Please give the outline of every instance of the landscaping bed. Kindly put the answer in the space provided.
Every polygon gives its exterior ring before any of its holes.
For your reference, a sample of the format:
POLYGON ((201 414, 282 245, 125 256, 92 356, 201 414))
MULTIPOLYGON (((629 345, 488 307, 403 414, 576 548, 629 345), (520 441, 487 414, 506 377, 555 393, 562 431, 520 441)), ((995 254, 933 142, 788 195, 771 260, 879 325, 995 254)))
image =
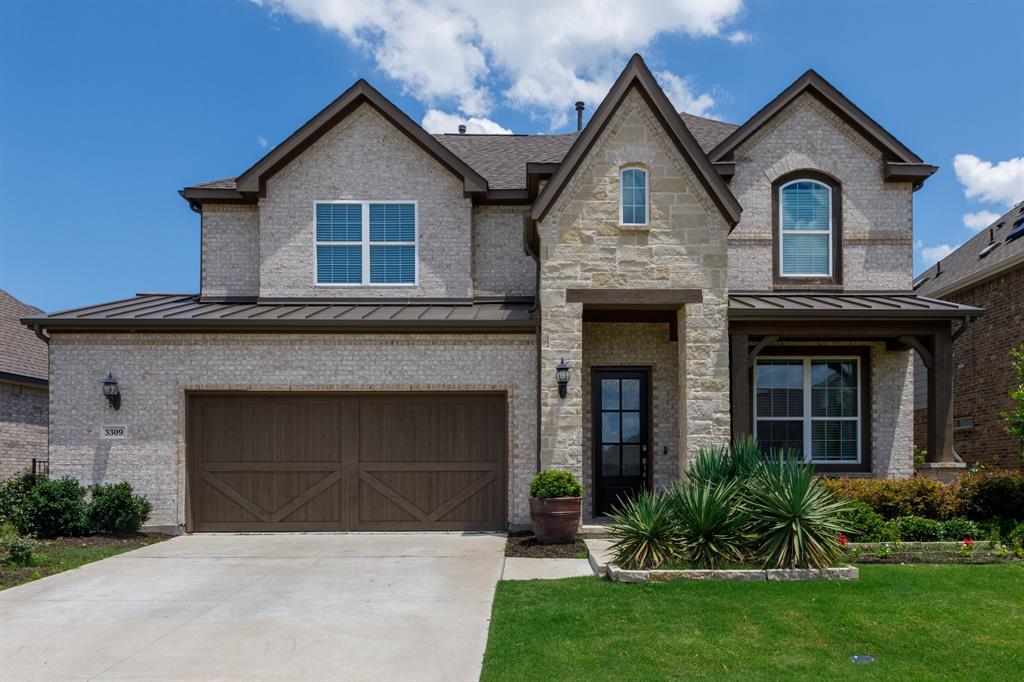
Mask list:
POLYGON ((586 559, 588 555, 588 550, 583 540, 578 537, 574 543, 568 544, 543 544, 539 542, 531 531, 519 531, 508 535, 505 551, 505 557, 540 558, 586 559))
POLYGON ((911 542, 905 543, 897 541, 890 543, 851 543, 847 549, 847 557, 852 563, 860 564, 956 563, 964 564, 1023 563, 1017 553, 997 542, 980 541, 972 543, 958 542, 911 542))
POLYGON ((31 563, 24 566, 14 565, 7 562, 0 562, 0 590, 79 567, 83 565, 168 539, 169 535, 150 533, 140 533, 130 536, 95 535, 76 537, 62 537, 36 540, 31 563))

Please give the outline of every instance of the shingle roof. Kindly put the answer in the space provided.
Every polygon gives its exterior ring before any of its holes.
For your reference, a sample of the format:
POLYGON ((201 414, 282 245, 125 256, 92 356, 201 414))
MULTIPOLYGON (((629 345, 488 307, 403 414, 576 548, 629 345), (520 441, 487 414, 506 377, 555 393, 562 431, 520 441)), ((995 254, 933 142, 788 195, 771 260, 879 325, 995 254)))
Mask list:
POLYGON ((44 313, 39 309, 25 304, 0 288, 0 374, 10 374, 44 381, 48 379, 48 348, 46 343, 40 339, 29 329, 20 323, 20 318, 36 316, 44 313))
POLYGON ((1024 201, 1021 201, 987 228, 981 231, 956 250, 922 273, 914 281, 914 291, 919 294, 930 295, 940 291, 943 296, 985 278, 989 274, 1017 264, 1024 264, 1024 222, 1024 201), (1014 239, 1008 237, 1015 229, 1019 230, 1014 239), (997 245, 986 251, 990 244, 997 245))
POLYGON ((132 298, 36 317, 28 323, 44 329, 208 329, 261 330, 364 331, 370 328, 395 331, 463 328, 474 329, 532 330, 537 323, 531 312, 532 302, 472 301, 442 302, 416 299, 367 301, 312 301, 262 302, 255 300, 219 302, 202 302, 196 294, 139 294, 132 298))
MULTIPOLYGON (((491 190, 526 189, 526 163, 560 163, 580 133, 573 133, 549 135, 442 134, 434 136, 439 142, 486 179, 491 190)), ((733 124, 681 112, 680 116, 703 150, 707 153, 738 127, 733 124)), ((236 189, 235 178, 226 178, 190 186, 196 189, 236 189)))
POLYGON ((983 311, 977 308, 908 293, 879 293, 871 292, 843 293, 798 293, 743 292, 729 294, 729 316, 731 320, 769 317, 806 318, 820 319, 825 318, 906 317, 947 319, 980 315, 983 311))

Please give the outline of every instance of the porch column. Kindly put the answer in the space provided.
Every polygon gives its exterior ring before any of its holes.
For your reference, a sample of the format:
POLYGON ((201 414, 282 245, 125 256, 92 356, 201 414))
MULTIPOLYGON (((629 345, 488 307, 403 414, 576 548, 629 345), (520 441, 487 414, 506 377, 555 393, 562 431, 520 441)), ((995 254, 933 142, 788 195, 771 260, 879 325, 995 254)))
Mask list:
POLYGON ((730 370, 731 434, 733 440, 743 435, 749 435, 752 429, 751 408, 751 400, 749 338, 748 334, 730 334, 730 370))
POLYGON ((928 380, 927 449, 927 458, 928 462, 951 463, 955 461, 953 453, 953 418, 952 385, 953 363, 951 329, 947 328, 931 336, 931 362, 927 369, 928 380))
POLYGON ((564 290, 542 291, 542 320, 539 364, 540 440, 540 469, 545 470, 555 468, 569 470, 579 481, 583 480, 582 367, 582 305, 578 303, 566 303, 564 290), (556 378, 556 368, 563 359, 571 370, 565 398, 560 398, 556 378))

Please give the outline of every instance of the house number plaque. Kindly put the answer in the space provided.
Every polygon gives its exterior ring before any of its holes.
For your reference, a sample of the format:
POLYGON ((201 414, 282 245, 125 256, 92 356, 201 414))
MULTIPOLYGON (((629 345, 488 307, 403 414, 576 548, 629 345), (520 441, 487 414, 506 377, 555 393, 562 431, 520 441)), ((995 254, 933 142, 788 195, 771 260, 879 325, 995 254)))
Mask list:
POLYGON ((101 426, 101 438, 108 439, 124 439, 126 436, 126 427, 122 425, 101 426))

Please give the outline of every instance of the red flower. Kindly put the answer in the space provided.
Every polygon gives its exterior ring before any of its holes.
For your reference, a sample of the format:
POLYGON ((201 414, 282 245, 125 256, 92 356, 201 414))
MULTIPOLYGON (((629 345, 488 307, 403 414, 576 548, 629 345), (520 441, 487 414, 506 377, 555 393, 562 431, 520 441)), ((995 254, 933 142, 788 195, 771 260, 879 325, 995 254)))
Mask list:
POLYGON ((839 533, 838 535, 839 545, 844 546, 848 545, 848 540, 846 535, 842 533, 839 533))
POLYGON ((964 538, 962 542, 963 542, 964 545, 969 547, 973 547, 975 543, 975 540, 968 538, 964 538))

